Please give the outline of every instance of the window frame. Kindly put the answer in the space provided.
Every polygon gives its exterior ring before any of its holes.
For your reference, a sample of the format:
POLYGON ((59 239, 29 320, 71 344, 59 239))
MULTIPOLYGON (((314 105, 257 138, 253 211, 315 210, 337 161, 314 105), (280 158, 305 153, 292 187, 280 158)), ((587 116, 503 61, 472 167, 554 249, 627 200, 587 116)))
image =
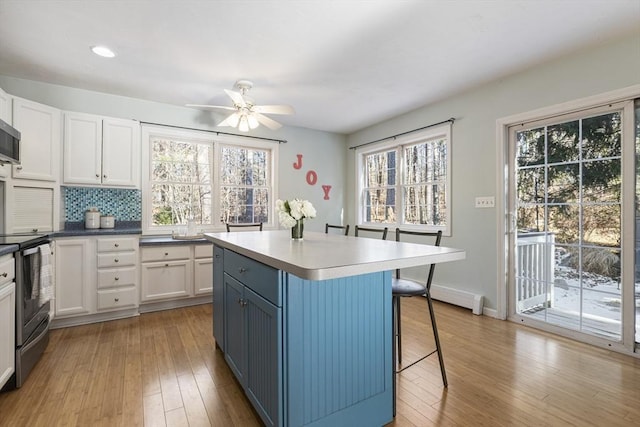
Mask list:
POLYGON ((197 130, 158 125, 142 125, 142 136, 142 230, 143 234, 170 234, 175 231, 186 229, 186 224, 182 225, 178 224, 157 226, 152 224, 151 210, 152 212, 151 193, 152 181, 151 172, 152 150, 151 146, 153 138, 177 139, 187 142, 210 144, 212 148, 210 157, 211 179, 211 213, 212 223, 197 227, 206 232, 226 230, 225 225, 220 219, 220 202, 219 198, 221 183, 220 176, 221 146, 263 150, 268 151, 267 172, 267 178, 270 198, 268 206, 269 217, 268 222, 263 223, 265 228, 274 228, 276 223, 275 204, 278 189, 277 178, 279 145, 272 142, 231 135, 221 135, 213 131, 197 130))
POLYGON ((364 145, 356 148, 355 158, 356 164, 355 170, 356 174, 355 180, 356 184, 355 211, 356 223, 363 226, 378 228, 389 227, 420 231, 436 231, 441 230, 445 236, 451 236, 452 227, 451 220, 451 151, 452 144, 451 137, 451 122, 421 130, 376 143, 364 145), (404 222, 404 209, 405 205, 404 190, 407 184, 402 181, 404 176, 404 148, 438 139, 446 139, 446 175, 444 179, 445 190, 444 194, 446 210, 445 215, 445 225, 410 224, 404 222), (396 209, 396 221, 392 223, 381 223, 365 221, 365 198, 364 194, 366 170, 365 156, 388 151, 396 151, 395 203, 396 209))

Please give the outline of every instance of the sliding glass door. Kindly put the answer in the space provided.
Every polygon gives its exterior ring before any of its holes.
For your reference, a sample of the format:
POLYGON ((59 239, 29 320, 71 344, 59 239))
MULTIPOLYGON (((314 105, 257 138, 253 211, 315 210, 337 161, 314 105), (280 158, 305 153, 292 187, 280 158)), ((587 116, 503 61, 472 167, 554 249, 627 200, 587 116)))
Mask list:
POLYGON ((634 135, 626 135, 624 104, 606 106, 509 127, 509 179, 510 213, 513 225, 508 256, 511 274, 509 278, 509 312, 523 323, 530 323, 546 329, 573 331, 577 337, 582 334, 617 343, 623 342, 625 324, 635 325, 635 314, 623 309, 623 300, 637 292, 623 291, 626 286, 635 287, 636 277, 624 277, 622 265, 624 248, 637 249, 633 233, 623 233, 624 214, 623 169, 625 144, 631 147, 636 139, 634 135))

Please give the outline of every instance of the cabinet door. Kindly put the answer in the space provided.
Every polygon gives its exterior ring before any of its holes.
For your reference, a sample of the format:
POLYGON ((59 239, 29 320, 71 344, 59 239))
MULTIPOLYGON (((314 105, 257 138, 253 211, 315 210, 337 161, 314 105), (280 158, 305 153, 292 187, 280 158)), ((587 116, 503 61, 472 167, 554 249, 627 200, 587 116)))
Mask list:
POLYGON ((56 284, 55 291, 56 295, 55 308, 56 318, 70 315, 85 314, 90 312, 89 291, 94 291, 94 281, 91 273, 95 274, 95 263, 91 264, 90 257, 91 248, 89 239, 73 239, 71 240, 56 240, 55 270, 56 284))
POLYGON ((79 113, 64 113, 63 165, 63 182, 69 184, 101 184, 101 157, 102 121, 100 117, 92 115, 79 113))
POLYGON ((102 170, 102 183, 105 185, 115 186, 140 187, 140 130, 139 121, 105 118, 103 118, 102 170))
POLYGON ((225 352, 224 339, 224 261, 223 257, 224 251, 221 247, 214 246, 213 253, 213 269, 212 273, 213 277, 213 333, 215 341, 222 351, 225 352))
POLYGON ((245 376, 245 385, 247 395, 267 426, 278 426, 282 417, 283 408, 282 379, 282 323, 281 308, 277 307, 249 289, 245 287, 244 292, 246 324, 246 345, 245 352, 247 356, 245 376))
POLYGON ((194 259, 194 291, 195 295, 201 295, 211 293, 213 286, 213 262, 212 258, 206 258, 202 259, 194 259))
POLYGON ((15 283, 11 282, 7 284, 0 285, 0 389, 7 382, 15 370, 15 283))
POLYGON ((55 108, 20 98, 13 98, 13 126, 21 132, 20 151, 20 165, 13 165, 13 178, 52 181, 58 181, 60 158, 61 126, 61 111, 55 108))
POLYGON ((246 332, 244 310, 244 286, 240 283, 224 272, 224 307, 225 319, 224 323, 225 333, 225 359, 241 385, 245 388, 245 378, 247 354, 246 353, 246 332))
MULTIPOLYGON (((9 124, 12 124, 12 111, 11 107, 12 103, 11 96, 5 92, 0 88, 0 119, 4 121, 9 124)), ((0 177, 7 177, 10 172, 10 166, 8 165, 0 164, 0 177)))
POLYGON ((7 209, 10 213, 6 226, 8 231, 12 233, 36 232, 42 232, 53 231, 55 219, 56 193, 56 189, 52 188, 38 187, 34 187, 26 185, 18 185, 27 181, 15 181, 5 188, 8 190, 8 204, 7 209))
POLYGON ((191 295, 191 260, 178 260, 180 261, 152 262, 142 263, 141 268, 141 301, 154 301, 179 297, 186 297, 191 295))

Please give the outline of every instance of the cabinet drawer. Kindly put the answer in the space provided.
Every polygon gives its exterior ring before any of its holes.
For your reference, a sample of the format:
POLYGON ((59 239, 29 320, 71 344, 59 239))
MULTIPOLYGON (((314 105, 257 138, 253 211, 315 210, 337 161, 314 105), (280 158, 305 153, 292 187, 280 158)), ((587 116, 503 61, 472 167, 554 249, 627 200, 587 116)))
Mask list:
POLYGON ((195 258, 212 258, 213 252, 213 246, 212 244, 208 245, 204 245, 198 244, 200 245, 194 245, 195 247, 195 258))
POLYGON ((134 267, 121 268, 117 269, 98 269, 98 282, 97 286, 99 289, 104 288, 130 286, 135 285, 137 281, 137 269, 134 265, 134 267))
POLYGON ((136 265, 137 261, 136 252, 126 252, 124 253, 114 253, 98 254, 97 256, 98 260, 97 265, 98 268, 109 267, 115 267, 136 265))
POLYGON ((280 271, 273 268, 229 250, 225 250, 224 257, 224 271, 257 293, 277 306, 281 306, 281 292, 280 271))
POLYGON ((98 310, 125 308, 137 306, 136 291, 136 287, 129 287, 129 288, 106 290, 98 291, 97 306, 98 310))
POLYGON ((13 256, 8 256, 0 258, 0 284, 1 284, 13 281, 15 277, 15 264, 13 256))
POLYGON ((126 251, 135 251, 138 244, 138 239, 134 238, 126 237, 116 237, 112 238, 99 238, 97 241, 97 250, 99 253, 103 252, 126 251))
POLYGON ((190 259, 190 246, 186 245, 174 245, 172 246, 146 247, 141 248, 141 258, 142 262, 153 261, 159 261, 183 259, 190 259))

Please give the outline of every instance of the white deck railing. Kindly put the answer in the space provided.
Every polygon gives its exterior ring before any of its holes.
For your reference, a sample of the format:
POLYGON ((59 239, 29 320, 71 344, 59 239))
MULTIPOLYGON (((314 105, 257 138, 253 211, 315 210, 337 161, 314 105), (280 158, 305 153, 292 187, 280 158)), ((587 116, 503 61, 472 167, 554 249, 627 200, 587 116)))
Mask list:
POLYGON ((516 259, 516 308, 518 313, 538 307, 550 308, 553 303, 555 237, 553 233, 534 233, 519 234, 517 238, 516 259))

